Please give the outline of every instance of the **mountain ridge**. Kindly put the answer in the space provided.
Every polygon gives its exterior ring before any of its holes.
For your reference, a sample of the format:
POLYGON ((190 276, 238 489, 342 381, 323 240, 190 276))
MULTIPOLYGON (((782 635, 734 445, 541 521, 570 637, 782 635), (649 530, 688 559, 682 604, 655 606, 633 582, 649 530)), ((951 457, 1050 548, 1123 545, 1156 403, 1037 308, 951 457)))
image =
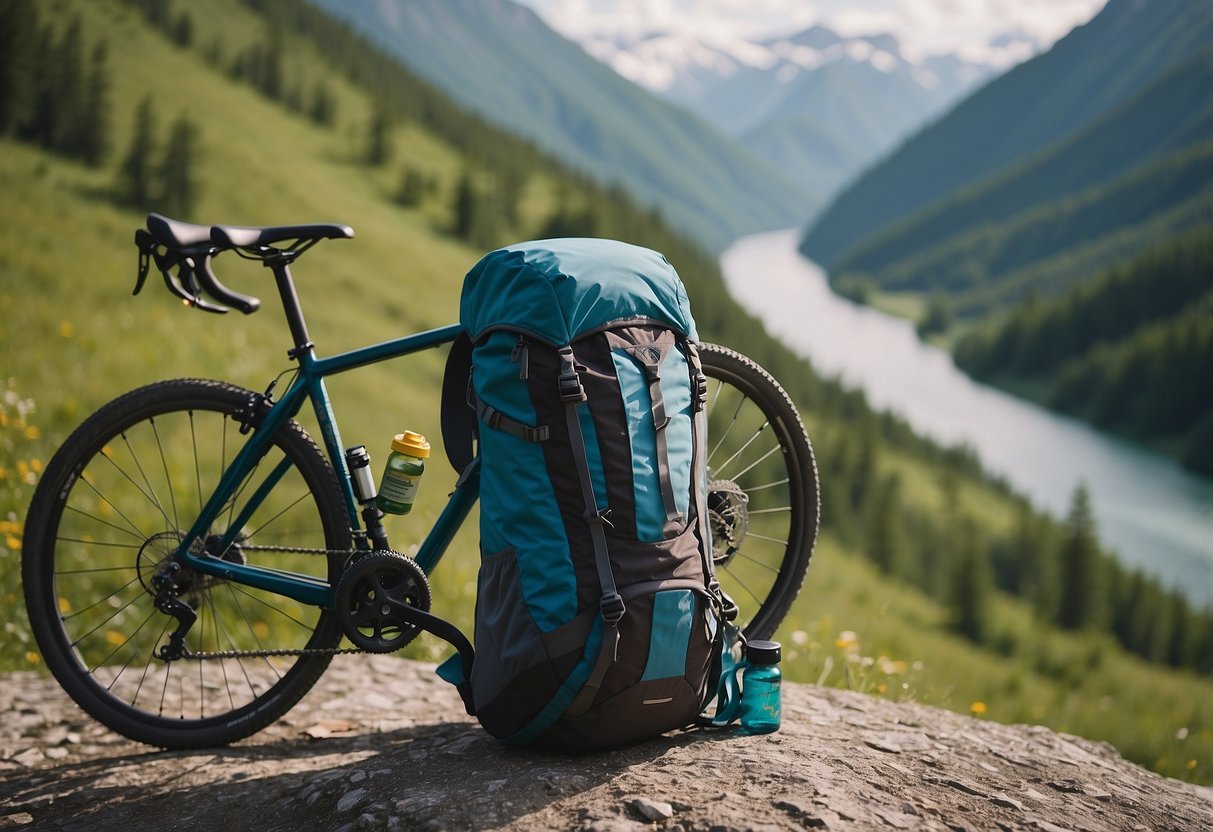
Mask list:
POLYGON ((830 269, 862 242, 944 198, 1009 168, 1090 124, 1131 99, 1172 68, 1204 48, 1213 36, 1213 14, 1206 5, 1167 0, 1147 5, 1130 0, 1111 0, 1103 11, 1059 41, 1051 50, 1007 72, 959 104, 949 115, 926 128, 848 187, 805 233, 801 250, 830 269))
POLYGON ((639 83, 645 83, 667 99, 694 112, 815 194, 814 207, 820 209, 845 182, 992 74, 995 68, 947 55, 910 58, 893 34, 842 36, 824 25, 815 25, 791 35, 718 44, 666 32, 653 33, 633 39, 605 38, 582 40, 587 51, 639 83))
MULTIPOLYGON (((1071 248, 1086 247, 1151 222, 1164 221, 1158 233, 1169 235, 1213 217, 1199 209, 1178 223, 1162 219, 1203 193, 1205 203, 1213 203, 1213 168, 1203 147, 1212 147, 1204 137, 1213 136, 1213 102, 1205 94, 1213 83, 1213 49, 1197 54, 1100 119, 1028 159, 936 203, 860 243, 834 264, 833 270, 840 285, 860 275, 891 291, 947 290, 964 315, 967 302, 956 293, 984 287, 997 292, 1001 282, 1009 287, 1016 270, 1071 248), (1102 218, 1085 224, 1083 233, 1063 234, 1078 209, 1102 218), (973 247, 979 239, 986 239, 984 255, 973 247), (1054 241, 1049 249, 1043 245, 1045 228, 1054 241), (1022 235, 1030 222, 1038 230, 1022 235), (994 254, 995 244, 1009 253, 994 254)), ((1062 290, 1113 260, 1088 260, 1067 279, 1039 278, 1032 287, 1050 295, 1062 290)), ((1133 246, 1120 246, 1117 257, 1133 254, 1133 246)))

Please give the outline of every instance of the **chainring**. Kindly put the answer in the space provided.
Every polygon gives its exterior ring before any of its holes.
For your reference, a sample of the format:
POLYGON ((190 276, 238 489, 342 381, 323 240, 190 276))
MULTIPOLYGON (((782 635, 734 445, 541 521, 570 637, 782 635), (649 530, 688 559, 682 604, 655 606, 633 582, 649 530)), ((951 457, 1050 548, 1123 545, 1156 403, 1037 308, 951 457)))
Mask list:
POLYGON ((428 612, 431 605, 431 592, 425 573, 414 560, 395 552, 381 550, 366 554, 349 565, 339 581, 336 592, 336 608, 346 636, 354 645, 368 652, 385 653, 401 649, 419 634, 420 629, 410 623, 402 613, 409 607, 428 612))

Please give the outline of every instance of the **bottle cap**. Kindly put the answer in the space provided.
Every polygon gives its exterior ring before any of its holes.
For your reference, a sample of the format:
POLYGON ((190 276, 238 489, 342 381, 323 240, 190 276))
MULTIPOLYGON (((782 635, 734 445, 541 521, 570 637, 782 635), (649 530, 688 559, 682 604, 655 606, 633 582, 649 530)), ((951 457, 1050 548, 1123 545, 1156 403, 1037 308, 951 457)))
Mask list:
POLYGON ((745 652, 746 658, 751 664, 760 665, 769 665, 778 664, 781 659, 781 646, 777 641, 753 640, 746 643, 745 652))
POLYGON ((392 450, 418 458, 429 458, 431 446, 424 435, 411 431, 405 431, 404 433, 395 435, 391 444, 392 450))

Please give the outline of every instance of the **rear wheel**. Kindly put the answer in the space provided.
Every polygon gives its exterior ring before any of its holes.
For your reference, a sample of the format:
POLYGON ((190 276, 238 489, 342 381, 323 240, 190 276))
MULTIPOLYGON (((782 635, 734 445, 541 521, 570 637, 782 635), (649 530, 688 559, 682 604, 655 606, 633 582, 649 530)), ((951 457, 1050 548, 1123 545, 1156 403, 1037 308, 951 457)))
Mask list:
POLYGON ((749 639, 771 638, 800 590, 817 536, 820 508, 818 475, 812 447, 796 408, 782 388, 760 365, 732 350, 712 344, 700 344, 699 355, 708 381, 707 420, 708 513, 717 575, 724 590, 736 601, 741 611, 737 622, 749 639))
MULTIPOLYGON (((126 394, 95 413, 68 439, 46 468, 31 505, 24 538, 23 579, 31 626, 49 669, 74 700, 93 717, 129 739, 167 748, 195 748, 229 743, 260 730, 291 708, 320 677, 342 635, 335 613, 174 564, 173 554, 243 441, 240 430, 254 394, 219 382, 179 380, 155 384, 126 394), (157 608, 156 595, 171 574, 174 601, 186 604, 197 617, 184 638, 187 657, 166 661, 158 655, 179 620, 157 608)), ((268 453, 239 487, 209 535, 194 549, 234 563, 257 565, 333 583, 352 544, 344 503, 330 465, 301 427, 292 421, 278 432, 268 453), (222 535, 266 482, 273 484, 262 505, 245 520, 233 546, 219 552, 222 535)))

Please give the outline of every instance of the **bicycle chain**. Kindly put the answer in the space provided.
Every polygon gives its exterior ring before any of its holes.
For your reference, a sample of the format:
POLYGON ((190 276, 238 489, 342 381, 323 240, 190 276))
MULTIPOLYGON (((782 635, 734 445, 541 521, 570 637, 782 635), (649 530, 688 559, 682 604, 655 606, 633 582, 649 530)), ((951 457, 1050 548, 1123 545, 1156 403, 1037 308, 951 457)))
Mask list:
POLYGON ((241 550, 262 552, 295 553, 310 555, 335 555, 347 557, 372 550, 340 550, 317 548, 310 548, 287 546, 261 545, 250 545, 242 543, 237 545, 241 550))
POLYGON ((214 651, 195 653, 186 648, 181 659, 201 661, 223 659, 262 658, 292 656, 312 656, 350 654, 360 654, 368 652, 360 648, 309 648, 289 649, 285 648, 269 650, 245 651, 214 651))
MULTIPOLYGON (((251 658, 261 658, 295 656, 313 656, 351 654, 362 654, 368 652, 360 648, 310 648, 258 650, 241 651, 240 650, 192 652, 185 646, 181 659, 198 661, 251 658)), ((248 551, 290 553, 327 556, 334 555, 348 557, 366 550, 340 550, 267 545, 242 545, 241 549, 248 551)))

